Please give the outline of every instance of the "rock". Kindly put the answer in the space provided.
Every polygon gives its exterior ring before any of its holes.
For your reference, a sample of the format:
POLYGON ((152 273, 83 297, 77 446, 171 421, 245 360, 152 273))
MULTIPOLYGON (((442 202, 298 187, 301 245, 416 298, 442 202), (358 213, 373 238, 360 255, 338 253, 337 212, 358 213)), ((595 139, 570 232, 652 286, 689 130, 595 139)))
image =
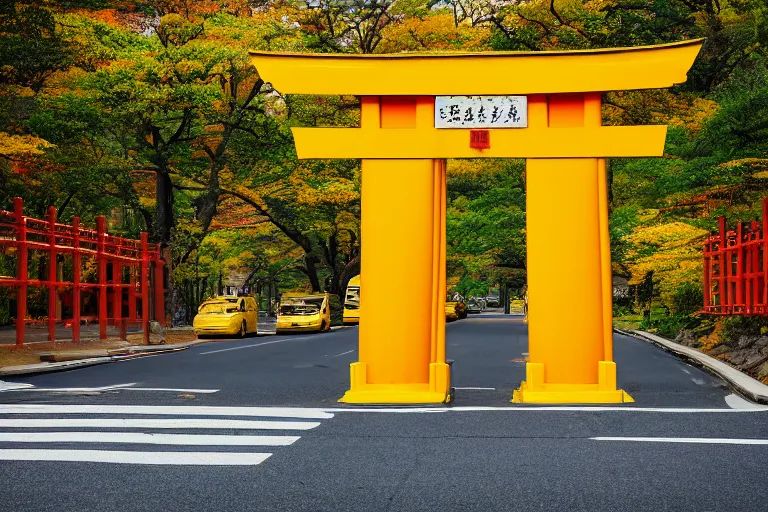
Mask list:
POLYGON ((684 329, 679 332, 674 341, 683 345, 694 348, 701 346, 699 342, 692 332, 684 329))
POLYGON ((151 333, 160 335, 164 335, 164 330, 160 324, 159 323, 159 322, 152 320, 149 324, 151 333))
POLYGON ((743 350, 737 350, 732 353, 729 357, 729 361, 736 366, 741 366, 748 358, 749 354, 743 350))
POLYGON ((711 350, 707 352, 710 355, 714 357, 719 355, 726 354, 731 351, 731 347, 727 345, 723 344, 715 347, 711 350))
POLYGON ((151 321, 149 325, 150 327, 150 337, 149 344, 154 345, 160 344, 161 345, 166 343, 166 339, 164 335, 164 330, 160 324, 156 321, 151 321))
POLYGON ((767 348, 768 348, 768 336, 762 335, 764 336, 761 336, 755 341, 754 346, 760 349, 767 348))
POLYGON ((760 353, 754 353, 747 357, 743 365, 747 369, 751 369, 760 365, 768 360, 768 356, 764 355, 760 353))
POLYGON ((737 347, 742 349, 750 346, 753 344, 754 340, 753 338, 745 335, 740 335, 737 342, 737 347))

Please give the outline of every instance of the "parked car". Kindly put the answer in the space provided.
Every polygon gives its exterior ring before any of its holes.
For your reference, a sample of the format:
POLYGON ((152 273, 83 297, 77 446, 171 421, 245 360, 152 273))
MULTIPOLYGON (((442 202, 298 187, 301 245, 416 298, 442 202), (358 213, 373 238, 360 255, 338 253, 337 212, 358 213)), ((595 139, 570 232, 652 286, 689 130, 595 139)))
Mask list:
POLYGON ((360 276, 358 275, 350 279, 347 286, 343 312, 343 321, 344 325, 354 325, 359 324, 360 312, 360 276))
POLYGON ((466 312, 469 314, 477 314, 481 313, 483 308, 481 304, 478 300, 474 298, 470 298, 466 305, 466 312))
POLYGON ((277 333, 296 332, 323 332, 330 330, 330 314, 329 297, 328 293, 311 295, 297 294, 291 294, 285 293, 281 299, 277 319, 276 329, 277 333))
POLYGON ((459 319, 466 318, 467 314, 466 308, 466 304, 462 297, 454 297, 448 296, 445 303, 445 310, 446 320, 455 320, 459 319), (455 298, 456 300, 451 300, 455 298))
POLYGON ((197 315, 193 318, 193 329, 198 336, 211 335, 237 335, 244 337, 249 334, 256 334, 258 327, 258 304, 255 298, 251 296, 218 296, 205 301, 199 306, 197 315))
POLYGON ((513 298, 510 301, 510 314, 525 314, 525 303, 523 299, 513 298))

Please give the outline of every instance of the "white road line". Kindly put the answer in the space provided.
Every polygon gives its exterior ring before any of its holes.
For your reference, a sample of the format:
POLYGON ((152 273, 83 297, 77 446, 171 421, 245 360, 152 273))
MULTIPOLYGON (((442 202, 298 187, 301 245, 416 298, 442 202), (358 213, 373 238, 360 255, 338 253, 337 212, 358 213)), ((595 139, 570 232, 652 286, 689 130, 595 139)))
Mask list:
POLYGON ((258 429, 281 430, 309 430, 321 425, 317 422, 263 421, 253 420, 230 420, 183 418, 179 419, 127 419, 121 418, 111 419, 94 418, 60 419, 10 419, 0 418, 0 427, 11 428, 47 428, 56 427, 71 428, 75 427, 96 428, 153 428, 176 429, 258 429))
POLYGON ((133 444, 174 445, 223 446, 288 446, 299 440, 300 436, 262 436, 171 434, 123 432, 53 432, 31 433, 1 432, 0 437, 0 443, 110 443, 133 444))
POLYGON ((727 405, 733 409, 744 409, 753 410, 757 409, 759 410, 765 407, 760 405, 749 401, 735 394, 730 394, 726 396, 725 395, 724 399, 727 405))
POLYGON ((22 389, 27 388, 34 387, 32 384, 24 383, 7 382, 0 380, 0 392, 7 391, 22 389))
POLYGON ((618 441, 641 442, 674 443, 703 444, 723 444, 746 445, 768 445, 768 439, 741 439, 719 438, 675 438, 653 437, 593 437, 589 439, 600 441, 618 441))
POLYGON ((714 414, 768 412, 768 406, 754 404, 750 407, 738 408, 648 408, 629 406, 582 406, 528 406, 524 407, 512 406, 413 407, 381 408, 372 407, 326 408, 260 407, 190 406, 139 406, 91 405, 28 404, 0 404, 0 414, 98 414, 147 415, 201 416, 229 416, 316 419, 332 419, 335 413, 382 413, 405 414, 478 412, 502 412, 511 413, 532 412, 547 413, 552 412, 643 413, 694 414, 714 414))
POLYGON ((296 341, 310 338, 310 336, 304 336, 302 337, 296 337, 278 340, 275 340, 261 343, 248 345, 216 350, 203 352, 199 353, 199 355, 204 355, 224 352, 243 349, 257 347, 261 346, 292 341, 296 341))
POLYGON ((496 390, 496 388, 492 387, 454 387, 454 389, 461 390, 496 390))
POLYGON ((254 417, 272 417, 302 419, 329 419, 335 416, 320 409, 280 407, 240 407, 218 406, 150 406, 128 405, 83 405, 75 404, 71 405, 49 404, 0 404, 0 414, 110 414, 133 415, 163 415, 186 416, 231 416, 254 417))
POLYGON ((175 388, 154 388, 134 387, 129 388, 121 389, 121 391, 148 391, 171 392, 191 393, 204 394, 210 394, 219 392, 221 390, 215 389, 197 389, 175 388))
POLYGON ((54 392, 70 393, 77 392, 97 392, 124 389, 129 388, 136 385, 136 383, 126 383, 124 384, 118 384, 99 387, 92 387, 88 388, 84 387, 80 388, 39 388, 35 387, 20 389, 18 391, 54 392))
POLYGON ((707 408, 645 408, 628 406, 624 407, 583 407, 561 406, 519 407, 511 406, 507 407, 477 406, 451 407, 437 407, 387 408, 330 408, 321 410, 334 413, 349 412, 356 412, 369 413, 367 412, 406 414, 411 413, 434 413, 500 411, 511 413, 524 412, 605 412, 638 413, 637 412, 692 414, 697 413, 739 413, 762 412, 768 411, 768 406, 757 406, 753 409, 707 408))
POLYGON ((273 454, 269 453, 226 453, 204 452, 147 452, 84 450, 48 450, 9 449, 0 451, 0 460, 25 461, 56 461, 154 465, 179 465, 234 466, 257 465, 263 462, 273 454))
POLYGON ((330 356, 326 356, 326 357, 331 358, 337 357, 352 353, 354 352, 354 350, 351 350, 338 354, 330 356))

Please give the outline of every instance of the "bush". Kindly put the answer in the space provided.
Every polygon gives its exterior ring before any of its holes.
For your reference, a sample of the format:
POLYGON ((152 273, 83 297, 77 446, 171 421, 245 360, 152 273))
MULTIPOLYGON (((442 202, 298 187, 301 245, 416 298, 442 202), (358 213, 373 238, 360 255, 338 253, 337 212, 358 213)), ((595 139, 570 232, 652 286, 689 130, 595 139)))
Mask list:
POLYGON ((329 303, 330 301, 331 315, 331 326, 343 325, 343 304, 338 296, 331 293, 329 303))
POLYGON ((661 336, 670 339, 675 339, 680 331, 684 329, 690 330, 698 327, 701 323, 700 317, 693 317, 686 315, 669 315, 667 316, 654 317, 649 321, 645 319, 640 323, 640 330, 645 330, 650 331, 655 330, 661 336))
POLYGON ((727 343, 735 342, 742 336, 755 337, 768 332, 768 317, 756 316, 749 316, 736 315, 725 318, 723 329, 722 339, 727 343))
POLYGON ((0 296, 0 326, 10 325, 11 323, 10 300, 9 302, 8 298, 0 296))
POLYGON ((686 282, 679 285, 676 289, 672 298, 672 311, 675 315, 684 316, 692 315, 703 308, 703 292, 702 288, 698 283, 686 282))

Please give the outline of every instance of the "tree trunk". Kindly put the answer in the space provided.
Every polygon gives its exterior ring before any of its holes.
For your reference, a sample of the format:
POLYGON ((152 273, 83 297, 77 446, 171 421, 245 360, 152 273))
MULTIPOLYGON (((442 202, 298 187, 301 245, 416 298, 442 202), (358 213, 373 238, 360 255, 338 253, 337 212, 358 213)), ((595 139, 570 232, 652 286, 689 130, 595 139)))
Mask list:
POLYGON ((165 172, 157 172, 156 195, 156 217, 155 224, 154 241, 165 247, 169 245, 171 237, 171 231, 174 225, 173 206, 173 191, 172 182, 169 174, 165 172))
POLYGON ((317 268, 318 258, 310 255, 305 255, 305 262, 307 273, 313 293, 318 293, 322 291, 319 280, 317 268))

